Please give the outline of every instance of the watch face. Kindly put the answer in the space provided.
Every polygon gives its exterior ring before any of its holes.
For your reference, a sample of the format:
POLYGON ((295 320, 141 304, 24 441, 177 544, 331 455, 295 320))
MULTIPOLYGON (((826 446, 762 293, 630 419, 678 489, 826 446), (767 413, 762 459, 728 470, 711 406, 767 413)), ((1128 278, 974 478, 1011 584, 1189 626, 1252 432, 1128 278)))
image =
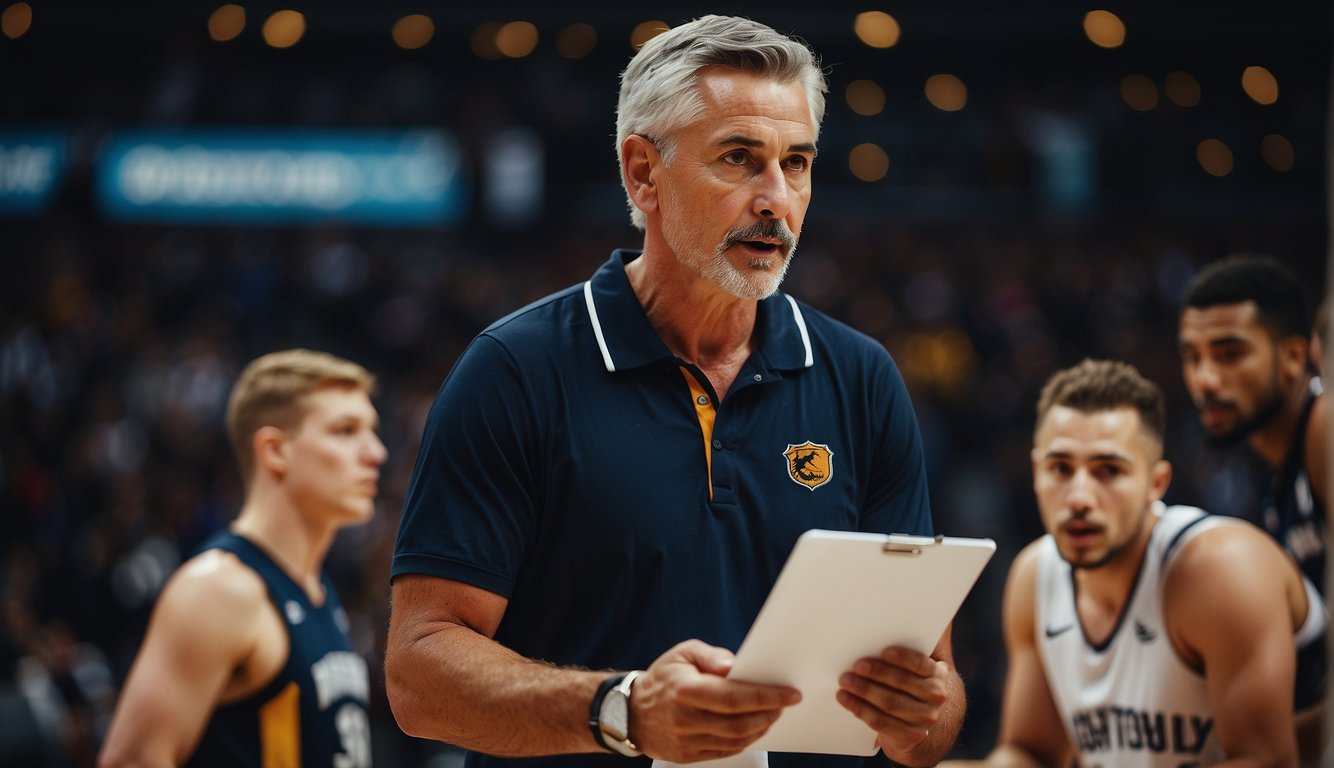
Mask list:
POLYGON ((599 722, 602 731, 610 737, 619 741, 624 741, 628 739, 628 700, 624 693, 614 689, 607 693, 602 703, 599 722))

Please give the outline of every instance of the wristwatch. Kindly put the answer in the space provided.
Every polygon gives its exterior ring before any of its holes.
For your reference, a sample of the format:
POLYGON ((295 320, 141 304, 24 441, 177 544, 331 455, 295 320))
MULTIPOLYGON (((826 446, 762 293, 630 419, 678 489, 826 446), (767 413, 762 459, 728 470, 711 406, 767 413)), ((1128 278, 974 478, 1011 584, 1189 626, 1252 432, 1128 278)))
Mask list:
POLYGON ((604 748, 629 757, 637 757, 643 754, 630 739, 630 701, 633 683, 643 670, 637 670, 621 675, 613 675, 602 682, 594 698, 590 710, 589 725, 595 739, 604 748))

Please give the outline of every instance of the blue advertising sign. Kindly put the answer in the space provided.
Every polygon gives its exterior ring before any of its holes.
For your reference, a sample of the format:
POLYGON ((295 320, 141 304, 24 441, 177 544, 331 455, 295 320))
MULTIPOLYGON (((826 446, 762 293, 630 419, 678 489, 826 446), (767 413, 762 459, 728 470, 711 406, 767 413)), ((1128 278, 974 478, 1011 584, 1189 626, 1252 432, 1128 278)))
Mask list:
POLYGON ((68 138, 66 134, 54 131, 40 132, 22 132, 0 131, 0 215, 14 214, 25 215, 40 213, 50 204, 62 182, 68 162, 68 138))
POLYGON ((439 225, 453 223, 467 212, 467 191, 457 145, 443 131, 343 131, 218 129, 206 131, 121 133, 108 137, 101 150, 95 182, 99 204, 108 216, 125 220, 176 222, 299 223, 329 220, 377 225, 439 225))

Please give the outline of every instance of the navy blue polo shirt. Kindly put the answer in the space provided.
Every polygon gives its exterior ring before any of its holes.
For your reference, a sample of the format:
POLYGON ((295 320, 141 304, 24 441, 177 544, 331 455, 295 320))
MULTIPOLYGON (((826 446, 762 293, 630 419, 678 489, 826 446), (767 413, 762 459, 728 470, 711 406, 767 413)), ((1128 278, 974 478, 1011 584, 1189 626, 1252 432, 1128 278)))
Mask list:
MULTIPOLYGON (((589 279, 502 318, 475 338, 446 378, 430 410, 399 530, 391 577, 412 572, 465 582, 509 598, 495 640, 525 656, 592 668, 643 668, 674 644, 689 637, 736 650, 798 536, 810 528, 933 534, 917 420, 899 372, 881 344, 781 293, 758 303, 756 348, 721 403, 701 372, 673 355, 652 328, 631 287, 623 266, 639 253, 619 250, 589 279)), ((469 765, 504 765, 486 758, 469 765)), ((559 759, 523 765, 561 765, 559 759)))

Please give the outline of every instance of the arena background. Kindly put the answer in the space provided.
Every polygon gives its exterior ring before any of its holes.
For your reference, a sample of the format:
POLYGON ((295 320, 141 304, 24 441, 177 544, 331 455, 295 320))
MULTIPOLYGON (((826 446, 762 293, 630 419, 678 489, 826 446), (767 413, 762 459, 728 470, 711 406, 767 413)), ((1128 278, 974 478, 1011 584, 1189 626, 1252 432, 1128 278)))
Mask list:
MULTIPOLYGON (((159 586, 190 549, 237 510, 241 490, 220 422, 227 388, 245 361, 276 348, 300 344, 351 357, 376 371, 389 460, 377 520, 341 536, 329 562, 355 620, 355 641, 374 666, 377 765, 450 765, 456 752, 400 735, 384 702, 380 669, 393 538, 426 407, 465 343, 492 319, 589 274, 614 247, 639 244, 625 214, 612 141, 616 84, 642 22, 678 23, 710 11, 747 15, 808 39, 828 70, 830 90, 812 208, 785 290, 879 338, 899 361, 920 416, 939 532, 996 538, 1000 550, 958 618, 954 642, 972 705, 956 756, 980 756, 992 745, 1005 658, 998 625, 1001 589, 1011 555, 1039 532, 1027 461, 1034 397, 1050 372, 1090 355, 1125 359, 1159 382, 1170 397, 1168 452, 1178 471, 1168 499, 1244 516, 1254 499, 1258 470, 1245 452, 1205 446, 1180 382, 1175 343, 1176 297, 1197 267, 1233 251, 1265 251, 1286 258, 1318 295, 1326 277, 1330 16, 1328 2, 987 2, 636 4, 320 2, 90 4, 0 0, 0 717, 0 765, 89 766, 159 586), (891 14, 899 35, 893 47, 868 46, 853 25, 868 10, 891 14), (229 162, 251 175, 217 179, 229 162)), ((874 15, 860 33, 880 45, 894 35, 874 15)))

